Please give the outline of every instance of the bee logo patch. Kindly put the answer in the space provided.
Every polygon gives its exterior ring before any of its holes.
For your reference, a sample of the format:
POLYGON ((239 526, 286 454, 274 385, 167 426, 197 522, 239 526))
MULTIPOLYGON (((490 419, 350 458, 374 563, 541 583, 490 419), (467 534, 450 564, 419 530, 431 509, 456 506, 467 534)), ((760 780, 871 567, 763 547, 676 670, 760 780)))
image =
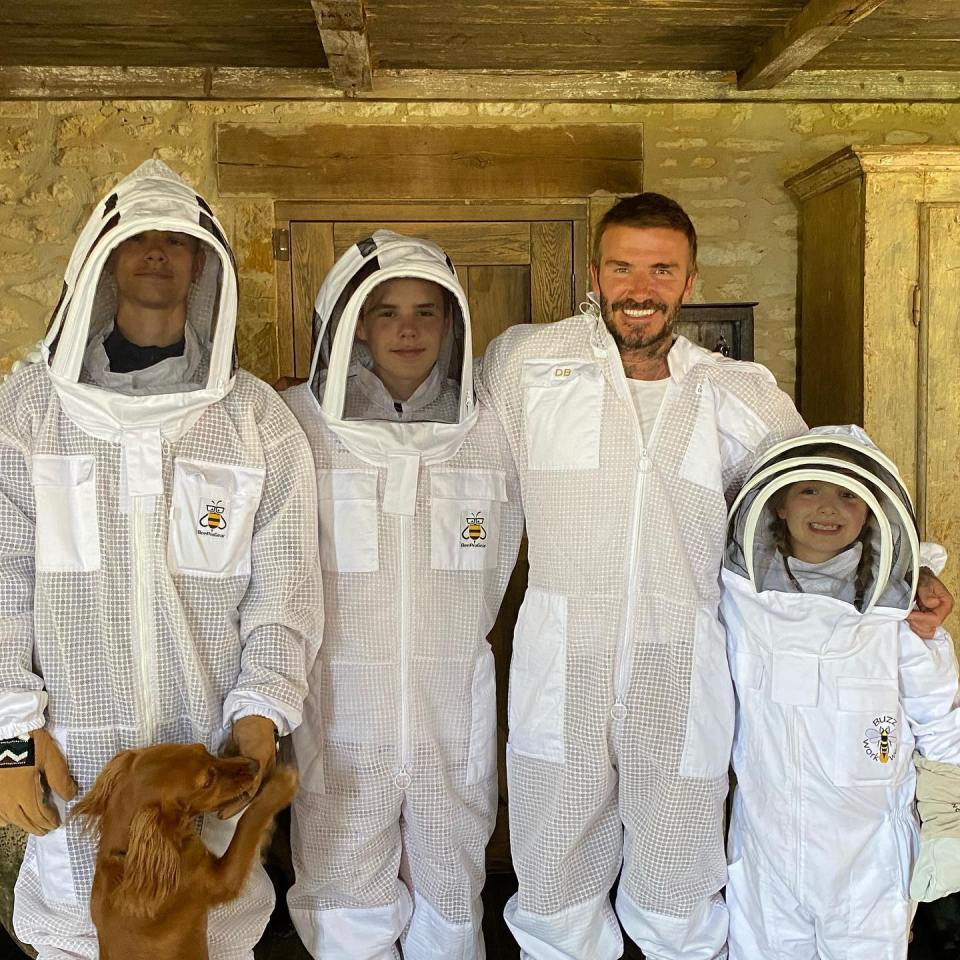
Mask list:
POLYGON ((876 717, 872 722, 872 726, 866 729, 863 742, 863 749, 869 758, 878 763, 885 764, 896 758, 897 752, 897 719, 887 715, 876 717))
POLYGON ((197 530, 198 536, 207 536, 222 539, 226 537, 227 521, 227 510, 222 499, 218 499, 207 503, 200 513, 197 530))
POLYGON ((485 519, 479 510, 471 510, 462 515, 463 526, 461 532, 461 548, 477 548, 486 549, 486 545, 487 531, 485 524, 485 519))

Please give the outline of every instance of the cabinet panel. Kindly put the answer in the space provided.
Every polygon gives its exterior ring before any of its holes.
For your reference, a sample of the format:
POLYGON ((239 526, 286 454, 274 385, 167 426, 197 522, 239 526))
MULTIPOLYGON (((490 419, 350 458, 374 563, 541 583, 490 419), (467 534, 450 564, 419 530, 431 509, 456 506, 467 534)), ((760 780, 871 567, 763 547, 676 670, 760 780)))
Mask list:
POLYGON ((863 226, 862 181, 856 178, 806 202, 802 222, 802 259, 799 292, 803 322, 798 331, 798 403, 800 411, 810 426, 838 423, 863 423, 863 226))
POLYGON ((923 482, 919 484, 918 517, 924 537, 944 544, 951 559, 942 577, 955 597, 960 595, 959 557, 960 552, 960 400, 957 372, 960 368, 960 209, 959 205, 928 208, 924 213, 923 243, 921 247, 924 309, 921 326, 921 346, 918 462, 923 482))

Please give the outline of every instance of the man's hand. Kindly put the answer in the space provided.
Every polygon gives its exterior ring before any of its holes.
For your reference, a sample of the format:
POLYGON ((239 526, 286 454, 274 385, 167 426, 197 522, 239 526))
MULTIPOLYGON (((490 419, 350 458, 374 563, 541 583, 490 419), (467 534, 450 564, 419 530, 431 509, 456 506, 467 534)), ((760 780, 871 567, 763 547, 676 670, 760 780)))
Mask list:
POLYGON ((256 779, 249 791, 227 805, 218 812, 220 819, 229 819, 241 811, 256 795, 264 778, 269 776, 276 764, 276 727, 273 721, 261 716, 251 715, 238 719, 233 725, 231 739, 224 752, 226 756, 242 756, 257 761, 260 768, 256 779))
POLYGON ((920 567, 916 601, 918 609, 912 611, 907 618, 907 622, 915 633, 923 639, 932 639, 938 627, 942 625, 953 610, 954 597, 928 567, 920 567))
POLYGON ((58 813, 45 797, 47 786, 65 801, 73 800, 79 788, 70 775, 66 761, 54 740, 43 728, 30 732, 30 741, 3 741, 5 760, 0 759, 0 822, 15 825, 36 836, 43 836, 61 825, 58 813), (20 749, 19 744, 23 745, 21 757, 27 755, 32 748, 33 762, 16 762, 15 757, 20 749))

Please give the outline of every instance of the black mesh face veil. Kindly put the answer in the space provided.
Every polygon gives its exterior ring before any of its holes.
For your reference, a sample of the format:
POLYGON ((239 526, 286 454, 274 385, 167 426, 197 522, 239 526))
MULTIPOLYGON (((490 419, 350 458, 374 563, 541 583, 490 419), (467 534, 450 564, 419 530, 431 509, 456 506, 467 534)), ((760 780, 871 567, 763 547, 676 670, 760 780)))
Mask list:
POLYGON ((752 582, 757 591, 800 588, 791 571, 789 541, 784 520, 778 519, 777 510, 794 484, 836 484, 863 500, 867 508, 867 520, 862 531, 849 546, 859 551, 857 605, 863 610, 878 606, 905 608, 913 602, 919 565, 919 544, 911 500, 893 465, 874 447, 865 441, 812 434, 779 445, 757 464, 733 506, 729 517, 725 567, 752 582))
MULTIPOLYGON (((344 286, 331 312, 328 323, 324 324, 323 319, 315 309, 313 315, 313 331, 314 345, 322 337, 319 347, 320 356, 324 365, 329 363, 333 343, 341 317, 346 306, 364 280, 379 269, 379 263, 375 257, 366 261, 344 286)), ((313 390, 322 400, 320 384, 315 376, 313 383, 313 390)), ((357 247, 362 251, 362 247, 359 243, 357 247)))

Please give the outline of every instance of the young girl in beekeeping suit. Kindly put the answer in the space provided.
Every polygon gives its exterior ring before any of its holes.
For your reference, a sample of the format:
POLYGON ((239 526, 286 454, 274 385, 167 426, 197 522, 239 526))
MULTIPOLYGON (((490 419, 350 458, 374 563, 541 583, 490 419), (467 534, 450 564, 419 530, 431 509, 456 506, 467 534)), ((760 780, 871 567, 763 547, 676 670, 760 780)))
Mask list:
MULTIPOLYGON (((960 764, 957 664, 951 639, 941 628, 932 640, 920 640, 904 621, 913 603, 919 568, 919 545, 912 505, 896 469, 859 428, 821 428, 772 448, 757 464, 731 511, 722 605, 738 702, 733 764, 737 779, 729 841, 730 960, 795 960, 799 956, 851 960, 905 960, 912 909, 908 889, 917 851, 915 749, 930 761, 960 764)), ((920 777, 938 777, 930 763, 920 777)))

